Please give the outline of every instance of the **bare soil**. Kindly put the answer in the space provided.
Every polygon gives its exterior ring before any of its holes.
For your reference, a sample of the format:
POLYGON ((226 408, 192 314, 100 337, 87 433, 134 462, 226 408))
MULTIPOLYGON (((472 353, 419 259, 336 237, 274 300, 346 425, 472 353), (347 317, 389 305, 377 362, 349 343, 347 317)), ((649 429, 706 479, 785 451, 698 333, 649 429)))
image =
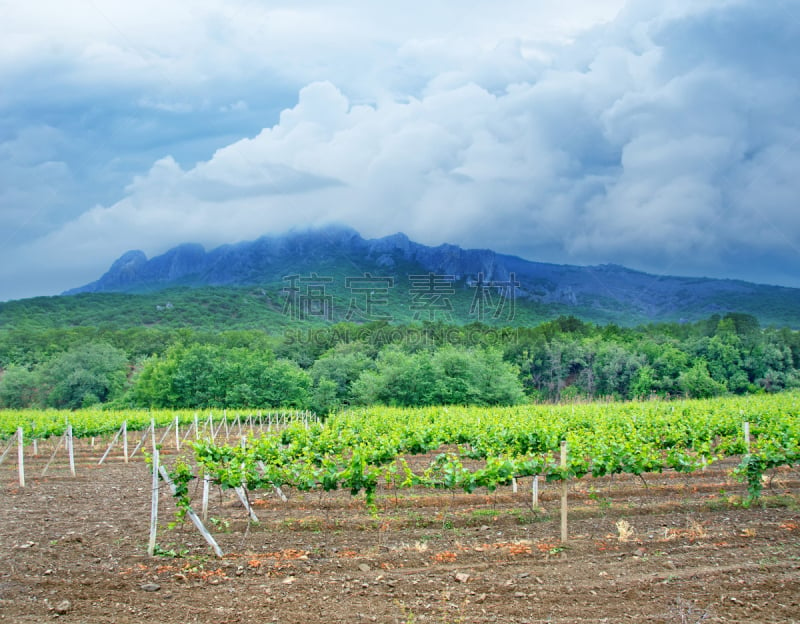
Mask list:
POLYGON ((126 465, 117 455, 98 467, 105 445, 78 444, 77 476, 72 477, 62 449, 45 477, 40 474, 54 447, 41 444, 39 458, 26 451, 27 487, 19 488, 14 452, 0 465, 0 622, 143 623, 350 623, 627 622, 689 623, 710 622, 800 622, 800 473, 787 469, 776 472, 762 502, 747 509, 741 505, 744 486, 728 477, 735 459, 686 477, 679 474, 645 475, 647 486, 635 477, 578 480, 570 484, 569 542, 560 544, 559 484, 542 487, 540 509, 531 509, 531 479, 520 480, 516 494, 510 487, 468 495, 424 490, 379 491, 377 509, 368 510, 362 497, 351 498, 349 492, 290 494, 286 504, 270 492, 254 493, 259 524, 248 523, 244 509, 230 492, 213 491, 208 524, 227 556, 218 560, 189 522, 170 528, 176 505, 162 483, 159 542, 162 556, 146 556, 152 480, 140 453, 126 465))

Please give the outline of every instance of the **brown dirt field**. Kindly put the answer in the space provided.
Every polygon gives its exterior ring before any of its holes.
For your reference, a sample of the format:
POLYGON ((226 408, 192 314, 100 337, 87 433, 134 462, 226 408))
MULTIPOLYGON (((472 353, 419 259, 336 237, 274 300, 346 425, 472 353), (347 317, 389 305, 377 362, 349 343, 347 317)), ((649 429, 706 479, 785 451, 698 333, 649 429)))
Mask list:
POLYGON ((140 455, 127 465, 117 457, 97 467, 104 446, 78 443, 77 478, 70 475, 62 450, 45 478, 39 476, 54 447, 42 445, 39 458, 27 457, 27 485, 19 489, 13 452, 0 467, 0 622, 142 623, 347 622, 416 623, 749 622, 800 623, 800 475, 797 470, 780 470, 765 493, 764 504, 745 509, 739 504, 745 487, 728 476, 733 460, 688 477, 669 473, 646 476, 648 488, 637 478, 583 479, 570 484, 570 541, 559 544, 559 486, 547 484, 542 490, 542 510, 531 511, 529 479, 521 480, 518 494, 503 486, 497 493, 456 494, 418 490, 379 493, 377 511, 369 513, 361 496, 353 500, 347 492, 290 494, 288 504, 267 492, 258 493, 255 510, 262 522, 251 525, 232 493, 214 491, 210 511, 213 533, 228 556, 217 560, 189 522, 169 530, 176 506, 162 484, 159 545, 182 556, 147 558, 151 476, 140 455))

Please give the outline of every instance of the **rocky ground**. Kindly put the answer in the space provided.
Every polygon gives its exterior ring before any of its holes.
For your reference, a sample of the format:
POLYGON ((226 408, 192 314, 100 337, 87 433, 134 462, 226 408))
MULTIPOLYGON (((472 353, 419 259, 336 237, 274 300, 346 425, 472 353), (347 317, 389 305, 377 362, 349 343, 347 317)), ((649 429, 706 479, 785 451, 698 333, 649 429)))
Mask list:
POLYGON ((160 556, 147 557, 151 482, 141 455, 127 465, 117 457, 98 467, 102 446, 80 446, 76 477, 72 477, 62 456, 40 477, 51 450, 43 445, 38 458, 28 457, 26 488, 18 487, 13 453, 0 466, 0 622, 126 623, 363 622, 402 623, 579 622, 800 622, 800 474, 795 470, 780 470, 765 492, 764 502, 746 509, 740 504, 744 488, 728 476, 735 460, 688 477, 675 474, 646 475, 647 487, 636 478, 584 479, 570 484, 570 540, 560 543, 558 488, 548 485, 542 489, 542 508, 535 511, 530 506, 530 479, 522 480, 516 493, 506 486, 496 493, 456 494, 418 490, 379 493, 377 509, 371 511, 347 492, 303 494, 292 492, 286 504, 269 492, 255 493, 259 524, 247 523, 245 511, 230 493, 213 492, 208 525, 227 556, 217 559, 190 523, 171 528, 176 506, 165 490, 161 495, 160 556))

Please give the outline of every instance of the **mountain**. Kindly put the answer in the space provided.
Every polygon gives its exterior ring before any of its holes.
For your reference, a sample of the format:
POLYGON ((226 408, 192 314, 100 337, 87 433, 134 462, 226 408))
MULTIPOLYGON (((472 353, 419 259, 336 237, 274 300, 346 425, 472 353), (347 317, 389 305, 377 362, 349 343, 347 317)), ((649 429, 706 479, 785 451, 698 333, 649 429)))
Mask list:
POLYGON ((567 314, 597 322, 613 322, 625 325, 647 322, 694 320, 728 312, 750 313, 766 324, 800 327, 800 289, 754 284, 743 281, 651 275, 616 265, 576 266, 535 262, 485 249, 464 249, 450 244, 430 247, 412 241, 402 233, 378 239, 365 239, 355 230, 343 227, 327 227, 222 246, 208 251, 198 244, 183 244, 149 260, 141 251, 126 252, 95 282, 64 292, 64 296, 85 293, 152 293, 179 287, 260 287, 266 291, 318 297, 310 304, 338 305, 339 311, 328 320, 339 320, 356 298, 365 298, 368 285, 379 304, 391 311, 392 320, 433 319, 448 312, 461 321, 494 319, 521 322, 567 314), (295 281, 285 279, 294 274, 295 281))

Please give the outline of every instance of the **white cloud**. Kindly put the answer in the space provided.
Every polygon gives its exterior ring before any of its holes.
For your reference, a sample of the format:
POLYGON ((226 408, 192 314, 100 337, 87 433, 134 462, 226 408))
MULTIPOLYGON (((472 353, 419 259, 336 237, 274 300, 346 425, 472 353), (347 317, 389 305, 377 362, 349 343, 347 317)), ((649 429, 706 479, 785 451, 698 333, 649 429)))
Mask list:
POLYGON ((253 112, 254 101, 232 93, 210 105, 201 86, 257 80, 268 71, 299 83, 297 103, 252 136, 233 141, 198 163, 181 164, 166 151, 147 172, 136 176, 118 202, 95 207, 24 248, 19 257, 44 269, 53 258, 74 267, 75 277, 63 289, 94 278, 127 248, 139 247, 151 255, 186 240, 216 245, 302 225, 344 222, 373 237, 402 230, 421 242, 490 247, 535 259, 576 263, 617 262, 656 272, 735 274, 768 281, 773 264, 781 262, 785 281, 800 267, 800 212, 795 205, 800 189, 800 114, 795 107, 800 91, 795 56, 777 48, 796 45, 800 29, 787 1, 766 6, 753 1, 631 1, 612 23, 578 36, 579 29, 612 17, 622 3, 574 2, 566 8, 553 2, 503 2, 488 11, 482 3, 464 3, 457 14, 436 4, 386 5, 359 2, 270 4, 269 10, 246 3, 203 3, 200 18, 183 22, 187 5, 172 3, 157 24, 148 24, 147 3, 97 2, 101 15, 84 16, 68 44, 82 50, 79 73, 90 82, 118 65, 156 88, 139 93, 139 106, 179 117, 210 106, 226 115, 253 112), (770 258, 760 269, 748 263, 748 256, 770 258), (771 39, 760 38, 767 26, 777 34, 771 39))

